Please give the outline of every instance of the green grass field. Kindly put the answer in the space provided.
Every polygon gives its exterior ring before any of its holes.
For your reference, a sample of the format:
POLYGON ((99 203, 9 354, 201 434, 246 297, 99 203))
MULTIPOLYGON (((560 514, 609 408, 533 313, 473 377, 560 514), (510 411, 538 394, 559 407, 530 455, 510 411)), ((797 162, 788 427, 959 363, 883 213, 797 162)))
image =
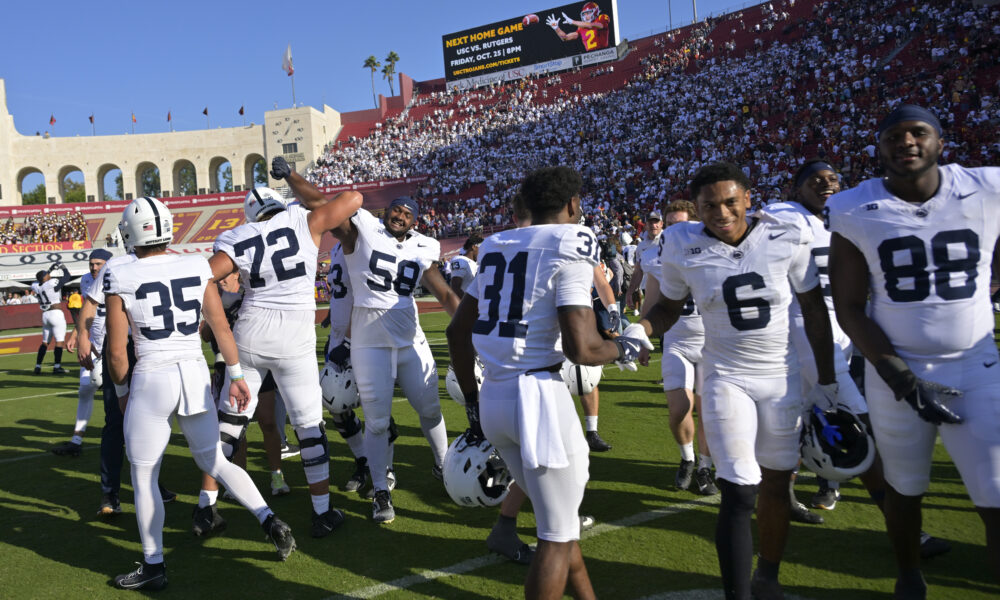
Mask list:
MULTIPOLYGON (((308 537, 310 505, 298 457, 285 462, 286 477, 294 492, 271 502, 259 430, 251 426, 249 470, 275 510, 295 531, 299 549, 286 563, 277 563, 254 518, 238 505, 219 500, 229 528, 220 536, 204 540, 190 534, 190 519, 199 486, 199 474, 177 429, 162 466, 161 481, 180 496, 166 507, 165 541, 170 584, 157 598, 456 598, 520 598, 526 569, 488 553, 484 542, 498 511, 454 506, 440 482, 430 476, 431 458, 413 410, 401 399, 393 411, 402 432, 394 455, 399 485, 393 496, 398 518, 388 527, 370 521, 370 501, 338 490, 354 469, 344 441, 330 427, 334 505, 347 512, 347 524, 325 540, 308 537)), ((77 377, 31 376, 34 354, 0 356, 0 598, 97 598, 129 596, 110 587, 109 579, 142 558, 126 468, 122 493, 123 513, 110 521, 95 517, 99 499, 99 438, 104 412, 98 396, 81 458, 56 457, 46 450, 70 435, 75 414, 77 377)), ((590 480, 581 511, 595 516, 599 524, 580 541, 597 596, 615 599, 722 598, 713 541, 717 500, 671 489, 679 452, 669 433, 658 364, 633 374, 606 367, 601 385, 600 434, 615 447, 608 453, 591 455, 590 480)), ((789 597, 821 599, 885 598, 890 596, 896 572, 881 516, 857 481, 842 486, 843 499, 822 526, 793 525, 780 576, 789 597)), ((982 599, 1000 597, 986 566, 983 527, 943 446, 936 446, 932 486, 924 502, 924 529, 951 542, 954 550, 923 565, 933 598, 982 599)), ((421 316, 441 373, 441 398, 451 439, 465 429, 464 411, 443 390, 448 357, 443 333, 448 317, 438 313, 421 316)), ((529 506, 518 521, 523 540, 534 543, 534 522, 529 506)), ((805 502, 816 489, 811 475, 803 474, 797 489, 805 502)))

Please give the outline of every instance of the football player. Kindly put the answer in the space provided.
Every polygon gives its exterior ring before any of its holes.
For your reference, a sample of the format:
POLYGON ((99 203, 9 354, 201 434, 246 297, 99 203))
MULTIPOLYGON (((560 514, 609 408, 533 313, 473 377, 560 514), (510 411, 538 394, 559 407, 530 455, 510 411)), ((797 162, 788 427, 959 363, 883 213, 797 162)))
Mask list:
MULTIPOLYGON (((381 221, 365 209, 360 209, 332 231, 342 245, 354 296, 351 324, 352 335, 350 353, 357 385, 365 415, 365 448, 373 489, 373 520, 378 523, 391 523, 395 517, 387 477, 393 387, 396 381, 418 414, 422 430, 430 445, 433 457, 432 475, 441 480, 443 460, 448 447, 447 433, 439 401, 438 378, 434 358, 419 323, 414 293, 419 284, 430 291, 449 315, 454 314, 458 301, 438 268, 441 243, 414 230, 419 211, 416 201, 407 196, 392 201, 381 221)), ((297 174, 290 172, 284 177, 298 197, 321 203, 325 199, 317 188, 297 174)))
POLYGON ((62 310, 62 289, 71 278, 69 271, 61 262, 55 262, 46 270, 39 270, 36 275, 36 283, 31 283, 31 288, 37 296, 42 315, 42 341, 38 349, 35 366, 33 373, 37 375, 41 374, 42 363, 50 341, 54 338, 55 342, 53 374, 65 374, 69 372, 61 367, 61 357, 65 346, 66 326, 65 316, 62 310), (57 269, 62 271, 62 275, 57 279, 53 279, 51 273, 57 269))
POLYGON ((788 307, 794 294, 802 306, 807 334, 815 356, 819 382, 806 402, 829 405, 836 393, 832 333, 815 266, 808 252, 813 235, 801 216, 764 213, 749 219, 746 214, 751 205, 750 181, 738 166, 728 163, 714 163, 698 169, 689 186, 702 223, 676 223, 660 238, 661 296, 640 321, 648 335, 661 334, 678 322, 690 294, 701 313, 705 331, 703 358, 705 371, 701 418, 717 469, 717 483, 722 495, 715 540, 726 598, 745 600, 752 595, 761 600, 783 597, 777 575, 789 529, 790 507, 788 488, 792 472, 798 463, 803 401, 796 358, 789 347, 788 307), (757 511, 760 543, 758 567, 750 578, 753 551, 750 522, 759 491, 757 511))
POLYGON ((564 11, 562 15, 563 19, 562 24, 574 26, 578 29, 572 32, 567 33, 561 30, 559 18, 552 14, 546 20, 546 24, 553 29, 561 41, 565 42, 580 39, 585 52, 607 48, 609 43, 609 37, 610 17, 605 14, 600 14, 600 8, 596 2, 588 2, 582 6, 580 21, 570 18, 564 11))
MULTIPOLYGON (((344 192, 318 206, 302 197, 302 204, 287 205, 278 193, 268 188, 254 188, 248 193, 244 205, 247 223, 223 233, 217 238, 210 263, 215 280, 220 280, 238 270, 245 287, 245 295, 234 331, 234 336, 251 395, 251 401, 247 407, 235 407, 226 402, 220 404, 219 433, 227 459, 232 456, 255 410, 262 381, 270 372, 284 401, 301 449, 301 458, 312 501, 312 537, 324 537, 343 523, 343 512, 330 507, 329 486, 329 458, 318 369, 315 357, 315 280, 318 250, 322 234, 337 227, 361 206, 362 198, 358 192, 344 192)), ((199 508, 212 505, 211 489, 199 497, 199 508)), ((287 178, 288 164, 282 159, 273 165, 287 178)))
POLYGON ((477 233, 473 233, 464 242, 461 254, 450 261, 451 276, 450 287, 460 300, 465 291, 471 284, 477 272, 477 266, 476 262, 479 251, 479 247, 484 239, 477 233))
POLYGON ((649 247, 658 247, 659 239, 664 226, 661 213, 657 210, 652 210, 645 220, 645 228, 637 244, 635 253, 636 259, 634 271, 626 295, 626 302, 628 307, 638 310, 641 304, 640 292, 648 287, 649 283, 643 272, 640 259, 649 247))
POLYGON ((866 181, 827 200, 826 215, 832 233, 830 267, 833 300, 840 325, 867 359, 865 384, 868 407, 886 479, 885 516, 898 567, 896 598, 926 598, 927 588, 919 568, 920 550, 921 500, 929 485, 933 448, 938 434, 954 461, 986 529, 988 560, 992 573, 1000 579, 1000 459, 1000 429, 995 424, 1000 405, 1000 373, 989 294, 991 267, 1000 230, 1000 168, 969 169, 958 165, 937 165, 944 146, 940 122, 932 112, 914 105, 900 105, 879 124, 878 150, 885 177, 866 181))
MULTIPOLYGON (((704 344, 704 327, 701 316, 693 301, 689 299, 679 320, 663 337, 663 358, 661 364, 664 391, 668 406, 670 430, 679 447, 681 459, 675 478, 675 487, 686 491, 694 480, 698 494, 713 495, 718 493, 712 473, 712 461, 703 426, 700 394, 703 384, 702 351, 704 344), (699 452, 697 467, 695 461, 694 440, 697 429, 699 452), (693 416, 695 407, 699 414, 697 428, 693 416)), ((659 298, 661 264, 658 244, 647 248, 640 257, 642 268, 649 284, 645 287, 644 306, 654 306, 659 298)), ((698 220, 694 205, 687 201, 677 201, 667 206, 663 213, 665 227, 678 223, 698 220)))
MULTIPOLYGON (((76 456, 81 455, 83 436, 92 413, 94 396, 97 390, 102 387, 102 364, 99 357, 94 356, 92 370, 81 365, 79 380, 77 414, 72 438, 68 441, 55 446, 51 450, 55 455, 76 456)), ((94 249, 89 256, 88 265, 89 271, 82 276, 80 282, 81 293, 85 294, 92 284, 103 266, 112 256, 108 250, 102 249, 94 249)), ((94 336, 95 328, 103 328, 104 317, 101 313, 93 322, 90 328, 90 337, 94 336)))
POLYGON ((204 258, 197 256, 168 256, 165 251, 172 237, 172 218, 166 206, 156 199, 145 197, 131 202, 122 214, 122 239, 134 248, 136 260, 107 268, 101 281, 106 297, 109 372, 121 395, 127 394, 124 429, 135 495, 136 514, 143 548, 143 561, 135 571, 114 577, 114 586, 124 589, 162 589, 167 583, 162 540, 164 513, 161 497, 154 486, 171 433, 171 422, 175 417, 200 468, 223 481, 236 498, 257 517, 267 537, 272 541, 282 561, 296 548, 290 529, 273 514, 245 471, 227 461, 222 453, 209 376, 198 333, 202 311, 217 339, 231 380, 225 401, 244 407, 249 403, 249 391, 241 373, 236 348, 215 285, 209 285, 213 273, 204 258), (130 327, 133 335, 136 360, 133 371, 128 351, 130 327))
POLYGON ((527 175, 518 193, 531 213, 532 226, 494 234, 481 244, 480 271, 447 329, 450 353, 464 397, 471 428, 480 431, 497 448, 511 473, 532 501, 537 522, 538 548, 528 573, 525 589, 526 598, 561 598, 568 584, 576 598, 595 597, 578 543, 581 524, 577 513, 588 477, 589 452, 569 391, 559 375, 565 357, 578 364, 596 365, 636 360, 640 347, 652 348, 642 331, 633 325, 615 340, 605 340, 598 334, 590 296, 599 249, 594 233, 579 225, 581 176, 568 167, 548 167, 527 175), (485 363, 483 390, 477 392, 473 364, 476 351, 485 363))

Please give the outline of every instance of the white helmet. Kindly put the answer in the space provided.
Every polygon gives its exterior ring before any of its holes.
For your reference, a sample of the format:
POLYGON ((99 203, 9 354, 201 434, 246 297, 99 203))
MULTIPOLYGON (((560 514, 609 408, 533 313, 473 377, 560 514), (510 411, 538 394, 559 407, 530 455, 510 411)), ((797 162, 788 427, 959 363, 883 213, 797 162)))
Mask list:
POLYGON ((247 221, 253 223, 258 221, 260 217, 266 214, 287 209, 287 204, 285 200, 279 193, 272 189, 265 187, 259 187, 253 188, 247 193, 244 204, 245 217, 247 221))
POLYGON ((160 200, 150 197, 142 197, 132 201, 123 211, 119 228, 123 243, 129 252, 136 247, 149 246, 171 242, 173 235, 173 225, 172 216, 169 210, 160 200))
POLYGON ((339 414, 360 406, 360 399, 358 389, 353 374, 353 369, 349 366, 344 370, 340 370, 338 366, 327 362, 320 376, 320 383, 322 391, 322 402, 331 414, 339 414))
POLYGON ((874 440, 863 421, 856 415, 841 404, 835 412, 825 412, 822 417, 826 422, 826 426, 836 428, 827 436, 823 434, 824 424, 814 412, 809 414, 802 432, 801 453, 804 465, 819 476, 830 481, 842 482, 864 473, 870 468, 874 461, 876 450, 874 440))
MULTIPOLYGON (((465 406, 465 400, 455 373, 453 366, 449 363, 446 379, 446 389, 451 398, 461 406, 465 406)), ((474 369, 477 388, 481 389, 483 378, 483 365, 478 356, 475 359, 475 364, 474 369)))
POLYGON ((591 393, 598 385, 603 373, 602 367, 594 366, 578 365, 571 362, 568 359, 564 361, 561 371, 563 379, 572 395, 577 396, 591 393))
POLYGON ((458 505, 471 507, 482 506, 495 506, 501 503, 507 494, 512 478, 505 464, 494 447, 485 438, 476 444, 469 444, 466 439, 467 431, 453 441, 449 447, 444 460, 443 469, 443 481, 448 494, 458 505))

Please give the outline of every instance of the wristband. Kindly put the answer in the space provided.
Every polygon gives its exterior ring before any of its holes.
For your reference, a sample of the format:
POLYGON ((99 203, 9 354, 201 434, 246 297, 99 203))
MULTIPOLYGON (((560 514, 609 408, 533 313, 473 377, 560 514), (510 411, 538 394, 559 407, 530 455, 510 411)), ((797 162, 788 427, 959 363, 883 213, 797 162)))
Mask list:
POLYGON ((612 339, 613 343, 615 344, 618 351, 618 356, 617 361, 622 362, 625 358, 625 352, 623 344, 617 339, 612 339))
POLYGON ((122 384, 114 384, 116 394, 118 398, 125 396, 129 393, 129 385, 126 383, 122 384))
POLYGON ((221 352, 217 352, 216 354, 215 352, 215 363, 225 362, 224 358, 221 352))
POLYGON ((244 375, 242 371, 241 365, 238 363, 234 365, 227 365, 226 369, 229 377, 231 381, 238 381, 244 379, 244 375))
POLYGON ((880 360, 874 365, 878 374, 893 392, 897 400, 899 400, 911 393, 917 387, 917 379, 915 375, 909 368, 903 360, 896 356, 891 356, 880 360))

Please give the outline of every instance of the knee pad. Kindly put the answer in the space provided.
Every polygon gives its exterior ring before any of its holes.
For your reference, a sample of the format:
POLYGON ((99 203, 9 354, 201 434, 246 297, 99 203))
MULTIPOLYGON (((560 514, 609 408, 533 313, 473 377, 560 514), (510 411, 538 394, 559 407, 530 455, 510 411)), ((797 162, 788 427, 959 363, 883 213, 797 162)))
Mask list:
POLYGON ((245 416, 233 415, 219 411, 218 416, 219 420, 220 440, 223 449, 223 453, 228 460, 232 460, 232 458, 245 436, 247 427, 249 422, 249 418, 245 416))
POLYGON ((724 479, 717 479, 717 483, 722 495, 720 506, 720 511, 731 513, 742 513, 747 514, 752 513, 755 508, 759 485, 741 485, 730 482, 724 479))
POLYGON ((342 438, 347 439, 361 432, 363 428, 360 420, 352 408, 345 412, 333 415, 333 423, 335 428, 340 434, 342 438))
POLYGON ((300 445, 300 455, 308 484, 316 483, 327 478, 329 473, 329 462, 328 445, 324 423, 321 422, 317 425, 306 427, 295 427, 295 433, 300 445))
POLYGON ((390 416, 388 431, 389 436, 388 441, 389 444, 392 444, 399 436, 398 426, 392 417, 390 416))

